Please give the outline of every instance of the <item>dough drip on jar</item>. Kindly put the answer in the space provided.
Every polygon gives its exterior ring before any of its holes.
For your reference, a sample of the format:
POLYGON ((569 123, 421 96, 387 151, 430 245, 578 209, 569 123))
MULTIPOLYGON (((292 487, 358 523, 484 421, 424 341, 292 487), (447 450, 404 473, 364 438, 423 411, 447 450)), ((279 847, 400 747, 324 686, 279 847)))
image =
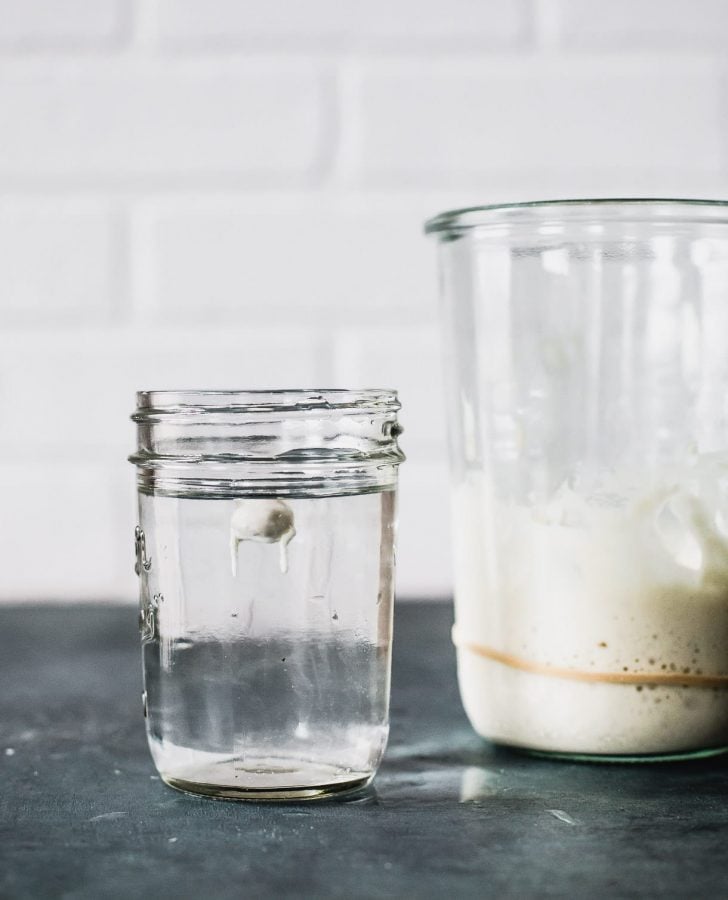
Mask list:
POLYGON ((247 498, 236 500, 236 507, 230 519, 230 543, 232 574, 236 578, 238 569, 238 554, 239 544, 243 541, 254 541, 264 543, 279 543, 279 560, 281 572, 285 574, 288 570, 288 557, 287 546, 296 534, 293 511, 287 503, 280 499, 257 499, 247 498))

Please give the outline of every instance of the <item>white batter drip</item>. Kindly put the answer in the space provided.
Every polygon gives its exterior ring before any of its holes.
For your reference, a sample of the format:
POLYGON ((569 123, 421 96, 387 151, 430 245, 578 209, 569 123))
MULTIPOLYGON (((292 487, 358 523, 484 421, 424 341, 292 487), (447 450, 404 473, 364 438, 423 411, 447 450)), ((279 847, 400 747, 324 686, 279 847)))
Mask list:
POLYGON ((482 476, 472 475, 454 494, 456 601, 456 634, 461 692, 473 726, 486 737, 511 744, 553 751, 601 754, 672 753, 728 745, 728 686, 701 686, 698 678, 728 673, 728 461, 703 458, 681 471, 666 471, 649 484, 636 478, 616 477, 587 496, 564 484, 548 501, 531 506, 508 504, 493 499, 482 476), (642 683, 622 684, 537 674, 472 651, 475 645, 531 663, 597 675, 625 674, 642 683), (688 686, 649 683, 649 674, 694 676, 696 683, 688 686))
POLYGON ((287 546, 296 534, 294 523, 294 515, 290 506, 280 499, 261 499, 247 498, 236 501, 236 508, 230 520, 230 543, 232 574, 237 577, 238 565, 238 549, 241 541, 255 541, 265 543, 280 543, 279 558, 281 572, 286 573, 288 569, 288 561, 287 546))

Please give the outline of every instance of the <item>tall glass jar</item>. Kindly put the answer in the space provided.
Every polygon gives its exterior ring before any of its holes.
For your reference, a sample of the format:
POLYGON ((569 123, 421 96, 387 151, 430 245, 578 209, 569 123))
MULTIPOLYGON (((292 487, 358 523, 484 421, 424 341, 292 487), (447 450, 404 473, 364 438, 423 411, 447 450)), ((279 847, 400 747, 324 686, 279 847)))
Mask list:
POLYGON ((403 456, 398 446, 397 397, 392 391, 150 392, 137 394, 138 451, 130 458, 138 472, 139 524, 136 530, 136 569, 139 576, 144 678, 144 708, 151 754, 163 780, 176 788, 223 798, 282 799, 318 797, 363 787, 375 773, 387 741, 397 470, 403 456))
POLYGON ((607 200, 522 204, 455 211, 433 218, 425 228, 438 239, 446 368, 449 383, 456 618, 454 632, 462 697, 473 726, 485 737, 510 745, 560 754, 642 759, 719 752, 728 746, 728 205, 719 202, 607 200))

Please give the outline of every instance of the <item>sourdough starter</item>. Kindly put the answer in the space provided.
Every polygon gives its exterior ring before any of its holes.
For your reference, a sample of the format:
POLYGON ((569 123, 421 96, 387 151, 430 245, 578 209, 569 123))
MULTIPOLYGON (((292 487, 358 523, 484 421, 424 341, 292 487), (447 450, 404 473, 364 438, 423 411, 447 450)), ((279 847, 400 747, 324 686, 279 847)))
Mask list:
POLYGON ((567 753, 636 755, 683 753, 728 745, 728 683, 719 679, 728 673, 728 519, 728 460, 702 457, 680 470, 668 469, 648 479, 618 474, 586 493, 566 483, 543 502, 522 505, 495 499, 482 475, 473 474, 455 490, 453 504, 456 588, 456 640, 461 695, 475 730, 491 740, 528 748, 567 753))

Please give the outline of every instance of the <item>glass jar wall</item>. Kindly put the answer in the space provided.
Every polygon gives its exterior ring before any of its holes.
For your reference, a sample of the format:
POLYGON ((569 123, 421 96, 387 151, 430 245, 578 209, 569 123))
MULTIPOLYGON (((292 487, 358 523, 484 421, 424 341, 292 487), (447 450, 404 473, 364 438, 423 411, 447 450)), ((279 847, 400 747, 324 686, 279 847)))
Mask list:
POLYGON ((442 214, 426 225, 437 239, 441 274, 444 342, 449 393, 456 620, 454 631, 462 699, 475 730, 496 742, 558 754, 645 759, 722 751, 728 740, 728 205, 696 201, 569 201, 471 209, 442 214))
POLYGON ((138 470, 139 522, 136 533, 147 730, 152 756, 163 779, 176 788, 225 798, 285 799, 324 796, 365 786, 375 773, 387 741, 397 466, 403 458, 397 444, 397 401, 394 392, 289 391, 285 392, 143 392, 137 398, 138 452, 131 458, 138 470))

